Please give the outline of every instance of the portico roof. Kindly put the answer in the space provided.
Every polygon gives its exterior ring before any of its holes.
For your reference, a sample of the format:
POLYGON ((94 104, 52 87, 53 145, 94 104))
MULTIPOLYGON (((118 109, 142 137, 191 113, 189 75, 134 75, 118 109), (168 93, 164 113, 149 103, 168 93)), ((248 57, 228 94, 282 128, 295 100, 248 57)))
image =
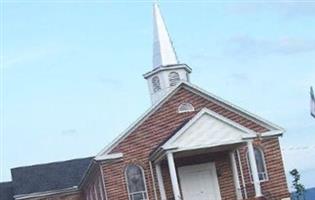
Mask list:
POLYGON ((156 150, 152 152, 150 156, 151 160, 158 160, 163 157, 164 153, 168 151, 175 152, 180 152, 197 150, 208 149, 220 149, 220 147, 234 146, 245 142, 252 139, 259 137, 272 137, 281 135, 283 131, 270 131, 263 133, 258 133, 239 124, 207 108, 203 108, 192 118, 173 133, 171 137, 162 143, 156 150))
POLYGON ((258 135, 251 130, 240 125, 206 108, 204 108, 197 114, 162 146, 163 150, 168 150, 172 149, 175 151, 182 151, 192 149, 196 149, 212 147, 243 142, 247 138, 254 138, 258 135))

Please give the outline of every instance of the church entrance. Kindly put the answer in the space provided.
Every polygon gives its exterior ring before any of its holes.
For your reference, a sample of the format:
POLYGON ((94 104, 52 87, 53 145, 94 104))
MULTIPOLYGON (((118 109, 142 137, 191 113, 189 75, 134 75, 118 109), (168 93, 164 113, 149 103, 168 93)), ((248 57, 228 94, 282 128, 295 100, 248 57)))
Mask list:
POLYGON ((209 163, 179 167, 178 170, 181 187, 182 191, 183 199, 186 200, 221 200, 220 192, 216 170, 214 162, 209 163))

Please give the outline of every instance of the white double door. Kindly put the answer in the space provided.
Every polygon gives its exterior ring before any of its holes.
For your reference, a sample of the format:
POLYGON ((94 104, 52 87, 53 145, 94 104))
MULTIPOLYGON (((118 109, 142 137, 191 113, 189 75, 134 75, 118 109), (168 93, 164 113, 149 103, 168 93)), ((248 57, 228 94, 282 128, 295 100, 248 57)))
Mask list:
POLYGON ((216 170, 214 163, 207 163, 203 164, 193 165, 181 167, 178 168, 179 177, 183 196, 183 200, 221 200, 220 192, 216 170))

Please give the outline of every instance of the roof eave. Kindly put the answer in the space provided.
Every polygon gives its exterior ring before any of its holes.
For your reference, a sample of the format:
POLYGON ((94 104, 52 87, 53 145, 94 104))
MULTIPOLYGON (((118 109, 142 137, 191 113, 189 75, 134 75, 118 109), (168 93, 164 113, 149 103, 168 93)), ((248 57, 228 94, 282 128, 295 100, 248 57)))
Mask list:
POLYGON ((151 71, 144 74, 143 75, 144 78, 146 79, 151 76, 161 71, 165 71, 179 69, 183 69, 187 71, 189 73, 191 73, 192 70, 188 65, 184 64, 173 64, 175 65, 160 66, 151 71))
POLYGON ((45 197, 53 195, 64 194, 74 193, 79 192, 79 188, 76 186, 72 186, 74 187, 71 187, 63 189, 47 191, 43 192, 39 192, 27 194, 24 194, 14 195, 14 199, 17 200, 23 200, 32 198, 45 197))
POLYGON ((285 130, 284 128, 273 123, 261 117, 242 108, 234 104, 215 95, 195 85, 190 83, 186 83, 186 85, 188 89, 191 88, 195 89, 195 91, 199 91, 199 94, 202 96, 206 95, 207 97, 212 99, 216 101, 219 104, 228 109, 230 108, 228 107, 232 108, 232 111, 236 111, 244 117, 251 120, 264 127, 268 129, 274 130, 278 130, 283 132, 284 134, 285 130))

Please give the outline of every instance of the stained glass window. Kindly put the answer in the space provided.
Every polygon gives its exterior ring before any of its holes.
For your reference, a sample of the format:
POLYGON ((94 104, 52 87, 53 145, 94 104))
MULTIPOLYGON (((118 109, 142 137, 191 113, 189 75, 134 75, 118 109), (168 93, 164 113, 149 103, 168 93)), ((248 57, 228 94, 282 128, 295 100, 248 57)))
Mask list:
POLYGON ((130 200, 147 200, 147 194, 144 180, 144 176, 142 168, 137 165, 129 165, 126 169, 126 175, 128 191, 130 200))

